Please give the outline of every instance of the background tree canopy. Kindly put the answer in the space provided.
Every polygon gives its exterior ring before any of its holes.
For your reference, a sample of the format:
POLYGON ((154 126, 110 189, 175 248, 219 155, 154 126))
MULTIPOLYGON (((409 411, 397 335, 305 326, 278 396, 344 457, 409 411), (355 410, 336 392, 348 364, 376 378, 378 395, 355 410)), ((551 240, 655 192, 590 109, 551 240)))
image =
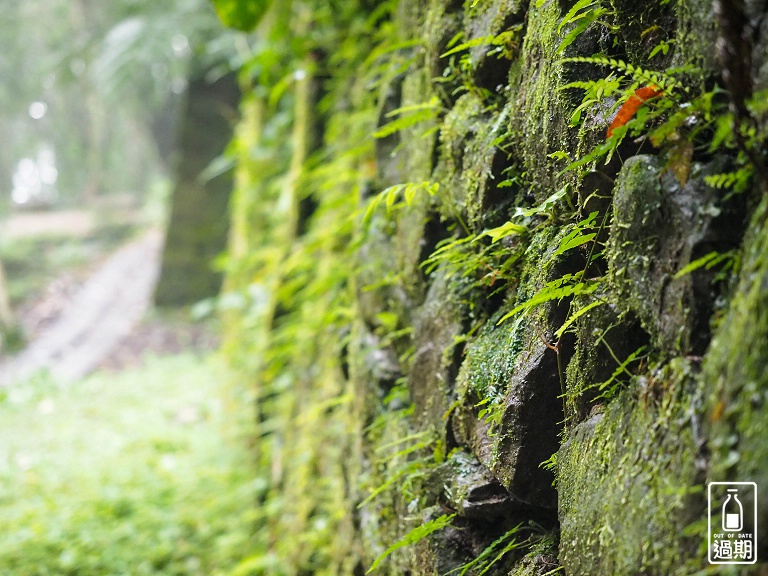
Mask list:
POLYGON ((233 35, 224 33, 207 1, 183 0, 162 3, 132 0, 104 3, 84 0, 25 3, 3 10, 4 50, 0 96, 3 111, 0 121, 3 133, 13 135, 0 152, 0 170, 10 187, 12 176, 19 173, 19 162, 24 158, 56 168, 55 189, 61 202, 71 203, 88 196, 116 192, 141 195, 165 170, 158 157, 170 159, 178 104, 185 89, 192 62, 203 67, 211 60, 227 67, 235 54, 233 35))

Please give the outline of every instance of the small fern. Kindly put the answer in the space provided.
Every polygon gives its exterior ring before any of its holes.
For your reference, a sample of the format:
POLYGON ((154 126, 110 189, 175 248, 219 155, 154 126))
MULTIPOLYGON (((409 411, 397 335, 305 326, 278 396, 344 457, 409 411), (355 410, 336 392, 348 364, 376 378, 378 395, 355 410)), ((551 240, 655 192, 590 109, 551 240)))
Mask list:
POLYGON ((600 300, 596 300, 581 308, 574 313, 569 315, 561 327, 555 332, 554 336, 558 341, 576 320, 594 308, 607 302, 600 300))
POLYGON ((559 90, 576 89, 584 90, 584 96, 582 102, 571 115, 570 122, 571 126, 577 126, 580 122, 583 111, 620 91, 622 82, 624 76, 616 76, 612 74, 607 77, 592 81, 575 81, 560 87, 559 90))
POLYGON ((601 392, 596 399, 608 399, 613 397, 621 384, 619 377, 623 374, 630 378, 635 377, 629 370, 629 365, 646 357, 641 355, 646 351, 646 346, 641 346, 630 354, 624 361, 620 361, 612 349, 604 338, 605 331, 597 341, 604 343, 611 356, 618 365, 610 377, 604 382, 593 385, 592 387, 597 389, 601 392))
MULTIPOLYGON (((461 52, 468 49, 484 45, 492 45, 496 47, 492 52, 508 58, 511 57, 512 49, 519 44, 518 36, 522 28, 522 23, 507 30, 495 35, 489 35, 475 38, 454 46, 439 57, 443 58, 461 52)), ((449 42, 450 46, 461 37, 462 32, 449 42)))
POLYGON ((447 576, 459 572, 458 576, 464 576, 471 570, 481 570, 476 572, 476 576, 481 576, 487 573, 495 564, 501 560, 504 555, 513 550, 522 546, 525 542, 519 542, 516 537, 521 528, 522 524, 518 524, 497 539, 484 549, 476 558, 469 562, 442 575, 447 576))
POLYGON ((573 230, 566 235, 560 242, 557 249, 552 255, 550 260, 564 253, 569 250, 576 248, 595 239, 596 235, 594 223, 598 215, 597 210, 588 215, 588 217, 574 226, 573 230))
POLYGON ((680 87, 680 82, 674 77, 665 73, 649 70, 637 65, 620 60, 600 55, 599 56, 583 57, 570 57, 562 59, 561 62, 568 62, 581 63, 604 66, 611 68, 630 76, 633 80, 642 84, 651 84, 656 86, 668 96, 680 87))
POLYGON ((567 297, 590 294, 594 293, 599 288, 599 282, 595 280, 579 281, 575 281, 576 278, 581 276, 581 272, 576 274, 568 274, 549 282, 531 298, 515 307, 498 321, 497 325, 502 323, 521 312, 530 310, 544 303, 555 301, 560 301, 567 297))
POLYGON ((713 175, 704 177, 706 184, 714 188, 723 189, 733 189, 737 194, 744 191, 748 188, 754 168, 750 165, 731 172, 713 175))
POLYGON ((738 256, 738 251, 732 250, 724 253, 713 251, 691 262, 685 266, 674 275, 672 279, 679 279, 703 267, 708 270, 724 262, 724 268, 729 269, 734 266, 735 261, 738 256))
POLYGON ((593 23, 603 16, 613 14, 613 11, 602 6, 600 0, 579 0, 569 11, 561 21, 556 32, 560 33, 563 28, 575 22, 575 26, 568 32, 559 45, 556 51, 560 55, 571 44, 593 23))
MULTIPOLYGON (((387 118, 398 117, 383 126, 373 133, 373 136, 378 139, 385 138, 402 130, 409 128, 426 121, 434 120, 438 115, 441 109, 440 100, 434 95, 428 102, 400 107, 388 113, 387 118)), ((432 130, 427 130, 425 134, 430 132, 432 130)))
POLYGON ((443 515, 413 529, 395 543, 389 546, 372 564, 366 573, 369 574, 375 570, 386 558, 398 549, 415 544, 435 532, 443 529, 450 525, 451 520, 455 517, 455 513, 450 515, 443 515))
POLYGON ((432 197, 439 192, 439 183, 434 183, 427 181, 416 183, 408 183, 392 186, 387 188, 372 198, 367 207, 363 217, 363 226, 367 228, 373 216, 383 204, 386 209, 387 215, 391 215, 393 211, 403 207, 412 205, 417 195, 425 193, 432 197))

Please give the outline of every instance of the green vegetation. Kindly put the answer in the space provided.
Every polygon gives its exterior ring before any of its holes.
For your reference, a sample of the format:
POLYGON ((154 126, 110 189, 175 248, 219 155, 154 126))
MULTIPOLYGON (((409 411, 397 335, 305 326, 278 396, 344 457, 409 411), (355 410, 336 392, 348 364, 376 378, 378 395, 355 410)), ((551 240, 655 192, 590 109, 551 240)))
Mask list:
POLYGON ((135 232, 135 226, 114 222, 101 225, 86 237, 38 235, 29 237, 7 238, 0 243, 0 259, 4 264, 7 277, 7 286, 12 306, 16 306, 41 295, 43 291, 57 276, 66 275, 80 276, 91 265, 103 258, 135 232))
MULTIPOLYGON (((237 164, 230 252, 220 262, 228 277, 217 305, 225 317, 227 358, 252 388, 258 423, 256 447, 259 468, 269 472, 251 556, 239 566, 243 574, 353 574, 370 569, 382 574, 558 574, 671 573, 677 560, 680 574, 694 572, 703 564, 689 535, 701 536, 697 486, 707 474, 702 358, 730 299, 739 268, 745 204, 758 194, 765 108, 757 93, 735 114, 715 70, 685 37, 689 3, 580 0, 564 10, 562 1, 390 2, 338 1, 332 8, 296 0, 285 5, 258 3, 255 14, 234 14, 239 2, 226 1, 236 27, 264 9, 240 74, 243 119, 229 153, 237 164), (538 529, 526 542, 516 536, 534 521, 538 529)), ((763 430, 755 424, 747 430, 751 442, 763 430)))
POLYGON ((254 501, 260 485, 253 475, 252 458, 246 449, 251 418, 247 406, 227 382, 231 377, 217 360, 185 355, 148 360, 143 367, 117 375, 102 374, 65 388, 43 377, 4 391, 0 411, 0 560, 4 575, 55 574, 102 575, 109 574, 206 575, 227 574, 249 550, 254 501))

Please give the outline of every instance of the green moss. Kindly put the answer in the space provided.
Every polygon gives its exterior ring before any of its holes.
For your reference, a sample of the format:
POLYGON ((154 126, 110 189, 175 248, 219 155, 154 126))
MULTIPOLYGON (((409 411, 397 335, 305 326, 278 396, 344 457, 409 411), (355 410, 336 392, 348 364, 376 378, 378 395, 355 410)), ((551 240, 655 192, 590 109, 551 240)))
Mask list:
POLYGON ((695 66, 707 71, 718 70, 715 51, 711 48, 716 44, 716 28, 713 10, 713 3, 708 0, 676 0, 678 18, 676 35, 677 47, 676 55, 677 65, 685 64, 695 66))
MULTIPOLYGON (((621 320, 617 309, 607 303, 608 295, 603 294, 604 303, 588 311, 575 322, 572 329, 576 337, 573 354, 566 369, 566 384, 568 411, 568 419, 584 420, 596 399, 602 392, 596 388, 610 377, 618 365, 610 355, 606 346, 610 346, 613 353, 621 362, 640 345, 637 341, 637 326, 627 327, 621 320)), ((581 309, 593 303, 595 299, 590 298, 576 297, 571 308, 571 314, 578 314, 581 309)), ((574 425, 573 421, 569 420, 569 424, 574 425)))
MULTIPOLYGON (((435 134, 438 122, 436 118, 405 129, 401 134, 401 138, 404 143, 402 153, 405 157, 405 168, 408 182, 419 182, 429 180, 433 166, 433 158, 436 141, 435 134)), ((402 106, 411 106, 423 104, 430 101, 434 93, 434 90, 427 71, 422 68, 405 76, 402 89, 402 106)))
POLYGON ((495 174, 494 160, 502 153, 492 144, 499 135, 500 121, 498 113, 492 113, 485 109, 483 102, 474 94, 468 93, 461 96, 447 115, 441 127, 440 136, 441 153, 434 176, 441 184, 443 193, 441 211, 444 217, 450 219, 457 213, 461 214, 469 228, 475 230, 482 229, 483 220, 494 200, 505 194, 497 188, 501 174, 495 174))
POLYGON ((432 78, 437 78, 443 75, 444 70, 448 63, 442 56, 448 49, 448 44, 459 33, 463 14, 461 10, 457 10, 448 3, 442 0, 430 0, 426 21, 422 33, 425 43, 425 72, 432 78))
POLYGON ((659 179, 661 168, 659 160, 655 157, 646 155, 631 157, 624 165, 617 179, 610 239, 608 244, 609 280, 614 290, 612 296, 623 310, 631 311, 640 317, 646 329, 659 339, 659 331, 657 314, 661 287, 649 280, 652 271, 657 265, 654 258, 659 246, 659 231, 662 225, 662 191, 659 179))
MULTIPOLYGON (((477 338, 469 345, 459 378, 458 390, 461 397, 480 400, 489 399, 497 402, 507 392, 506 388, 514 371, 517 356, 538 339, 534 326, 542 321, 542 310, 533 310, 528 319, 524 313, 497 326, 497 322, 507 308, 505 308, 488 321, 481 330, 477 338)), ((559 239, 565 232, 553 226, 545 228, 540 232, 534 235, 525 254, 524 262, 521 266, 519 285, 508 308, 529 299, 556 274, 556 262, 551 260, 551 255, 557 247, 559 239)))
POLYGON ((696 538, 689 542, 682 536, 686 527, 699 516, 702 505, 696 480, 697 438, 695 434, 700 424, 695 413, 696 384, 685 362, 678 362, 649 378, 638 379, 634 389, 626 391, 608 405, 603 413, 595 415, 572 431, 557 455, 557 482, 561 528, 560 561, 569 575, 610 576, 621 574, 671 575, 690 573, 685 561, 691 558, 694 565, 705 561, 697 553, 701 540, 696 538))
POLYGON ((630 158, 625 162, 617 179, 614 191, 614 210, 607 255, 612 292, 609 298, 623 311, 636 315, 651 338, 651 342, 669 358, 676 353, 702 355, 708 343, 707 319, 712 305, 714 289, 710 287, 714 274, 686 274, 679 278, 675 275, 693 260, 706 247, 724 252, 739 240, 739 227, 724 230, 720 214, 729 208, 723 204, 721 193, 706 184, 706 177, 722 171, 721 157, 707 164, 691 163, 690 178, 682 186, 657 157, 643 155, 630 158))
POLYGON ((563 92, 558 89, 566 82, 562 77, 562 70, 556 50, 561 40, 557 31, 560 18, 559 2, 551 1, 543 3, 540 7, 533 7, 528 15, 526 31, 518 67, 513 67, 511 83, 512 93, 516 101, 510 127, 510 133, 523 170, 527 175, 538 198, 543 199, 559 188, 556 175, 562 166, 548 156, 554 152, 563 150, 570 152, 574 146, 574 139, 569 126, 570 111, 563 92))
MULTIPOLYGON (((759 487, 768 485, 768 419, 765 412, 768 399, 768 202, 764 196, 760 205, 753 216, 745 242, 743 265, 731 305, 714 338, 704 366, 704 377, 709 393, 707 403, 711 425, 712 466, 709 478, 713 481, 755 481, 759 487)), ((758 525, 765 526, 768 521, 768 510, 761 504, 758 508, 758 525)))
MULTIPOLYGON (((467 446, 475 455, 512 494, 524 501, 545 507, 551 505, 554 495, 544 472, 537 466, 556 450, 558 432, 562 416, 558 367, 555 353, 546 347, 540 339, 554 331, 552 324, 562 304, 552 300, 497 325, 506 307, 488 321, 468 347, 457 380, 457 388, 460 404, 455 413, 453 430, 459 444, 467 446)), ((562 275, 563 258, 552 258, 563 230, 553 226, 545 228, 533 236, 526 254, 518 290, 508 306, 527 301, 547 282, 562 275)))
POLYGON ((413 339, 414 353, 410 366, 408 377, 411 393, 422 428, 432 427, 436 430, 446 429, 444 415, 448 411, 453 395, 456 366, 456 347, 463 330, 466 310, 462 304, 456 289, 441 270, 435 274, 424 303, 415 314, 413 339))

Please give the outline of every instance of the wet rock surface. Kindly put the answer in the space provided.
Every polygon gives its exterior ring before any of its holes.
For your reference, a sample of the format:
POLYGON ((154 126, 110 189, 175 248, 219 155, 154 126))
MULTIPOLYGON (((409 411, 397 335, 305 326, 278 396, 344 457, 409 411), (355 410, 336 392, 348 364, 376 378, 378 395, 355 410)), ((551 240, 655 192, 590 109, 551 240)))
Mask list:
POLYGON ((683 186, 654 156, 634 156, 625 163, 617 180, 613 220, 609 245, 611 273, 617 301, 637 315, 660 348, 698 355, 704 354, 709 341, 708 319, 711 315, 717 288, 711 286, 715 273, 700 269, 689 274, 677 276, 691 262, 712 252, 724 253, 738 245, 743 230, 740 213, 721 203, 721 193, 705 184, 704 177, 719 173, 717 165, 692 164, 690 177, 683 186))

